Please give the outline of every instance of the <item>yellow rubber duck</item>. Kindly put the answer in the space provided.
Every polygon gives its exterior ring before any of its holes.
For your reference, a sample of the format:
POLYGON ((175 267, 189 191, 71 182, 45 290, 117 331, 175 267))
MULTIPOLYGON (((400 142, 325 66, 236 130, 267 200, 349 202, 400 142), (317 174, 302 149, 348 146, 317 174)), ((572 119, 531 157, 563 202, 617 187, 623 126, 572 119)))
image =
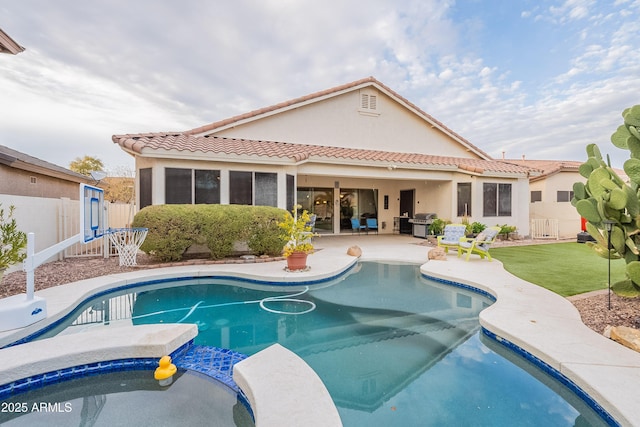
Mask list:
POLYGON ((156 369, 154 373, 154 378, 159 381, 160 386, 166 386, 171 384, 173 380, 173 376, 177 371, 177 367, 173 364, 170 356, 166 355, 159 360, 159 365, 156 369))

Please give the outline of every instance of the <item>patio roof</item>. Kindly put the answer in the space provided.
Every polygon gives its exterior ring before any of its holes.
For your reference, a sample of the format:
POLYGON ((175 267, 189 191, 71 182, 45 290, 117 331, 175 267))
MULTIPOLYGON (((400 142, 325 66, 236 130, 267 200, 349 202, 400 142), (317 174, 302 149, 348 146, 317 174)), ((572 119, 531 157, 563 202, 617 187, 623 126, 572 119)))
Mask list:
POLYGON ((165 157, 216 160, 221 161, 242 158, 255 163, 294 165, 308 162, 383 167, 391 169, 401 168, 437 170, 456 170, 474 174, 529 175, 530 169, 526 167, 496 160, 489 160, 426 155, 422 154, 360 149, 280 142, 229 138, 206 135, 198 136, 182 133, 163 134, 159 133, 114 135, 112 140, 126 150, 138 155, 158 156, 165 157))

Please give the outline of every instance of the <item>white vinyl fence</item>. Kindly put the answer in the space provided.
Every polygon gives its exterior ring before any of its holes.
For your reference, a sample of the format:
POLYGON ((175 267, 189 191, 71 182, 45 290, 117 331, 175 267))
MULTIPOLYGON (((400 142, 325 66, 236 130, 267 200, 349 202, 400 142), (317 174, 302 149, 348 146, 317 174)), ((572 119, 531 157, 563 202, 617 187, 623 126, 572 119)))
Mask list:
MULTIPOLYGON (((110 256, 117 255, 116 248, 112 246, 107 238, 95 240, 86 244, 79 243, 68 248, 64 251, 64 257, 96 256, 100 256, 106 253, 110 256)), ((79 202, 63 199, 61 209, 61 223, 63 228, 61 231, 61 241, 80 233, 80 223, 79 202)), ((122 228, 129 227, 135 214, 133 205, 128 204, 110 203, 106 202, 105 207, 106 211, 105 220, 108 225, 106 228, 122 228)))
MULTIPOLYGON (((21 231, 35 234, 35 250, 38 252, 77 234, 80 232, 79 215, 79 201, 65 198, 57 199, 51 198, 29 197, 0 194, 0 203, 6 213, 11 205, 15 206, 14 216, 21 231)), ((65 257, 89 256, 116 255, 116 249, 110 247, 109 239, 100 239, 87 245, 81 244, 75 245, 47 261, 51 261, 65 257), (103 245, 107 245, 106 251, 103 245)), ((106 221, 109 228, 122 228, 129 227, 136 212, 133 204, 105 203, 106 213, 106 221)), ((13 266, 8 272, 20 270, 21 266, 13 266)))
POLYGON ((559 223, 558 219, 533 219, 531 222, 531 237, 534 239, 559 239, 559 223))

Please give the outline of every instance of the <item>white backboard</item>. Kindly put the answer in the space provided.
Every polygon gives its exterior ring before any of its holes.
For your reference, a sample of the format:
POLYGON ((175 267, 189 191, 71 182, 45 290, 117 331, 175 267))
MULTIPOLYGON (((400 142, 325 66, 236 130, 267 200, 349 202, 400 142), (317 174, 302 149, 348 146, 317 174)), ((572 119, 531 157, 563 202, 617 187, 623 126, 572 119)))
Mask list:
POLYGON ((104 190, 100 188, 91 186, 86 184, 80 184, 80 220, 82 240, 85 244, 95 239, 100 238, 104 235, 105 228, 104 221, 104 190))

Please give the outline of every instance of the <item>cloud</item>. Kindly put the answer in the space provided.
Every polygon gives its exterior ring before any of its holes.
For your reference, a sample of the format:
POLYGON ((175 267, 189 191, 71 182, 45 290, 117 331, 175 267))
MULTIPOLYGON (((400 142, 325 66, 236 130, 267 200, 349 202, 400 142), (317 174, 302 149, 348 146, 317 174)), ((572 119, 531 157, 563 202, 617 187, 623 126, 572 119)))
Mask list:
POLYGON ((5 102, 0 106, 1 143, 62 164, 96 146, 105 163, 121 161, 122 154, 110 141, 111 134, 188 129, 372 75, 488 153, 500 158, 503 148, 511 156, 582 160, 585 145, 590 142, 607 143, 609 134, 619 125, 621 110, 638 102, 640 59, 632 54, 635 34, 640 33, 639 2, 617 1, 613 4, 582 0, 552 1, 523 11, 516 2, 503 12, 472 13, 455 0, 349 1, 242 0, 220 4, 204 1, 96 0, 90 3, 73 0, 27 0, 0 5, 4 29, 28 49, 15 57, 0 57, 0 91, 5 102), (491 47, 498 40, 510 40, 518 49, 502 52, 491 47), (43 139, 53 146, 65 146, 65 151, 46 149, 43 139), (516 67, 525 58, 528 65, 526 73, 516 67), (532 30, 548 38, 531 38, 532 30), (496 25, 497 16, 511 25, 496 25), (553 53, 538 47, 549 45, 553 53))

